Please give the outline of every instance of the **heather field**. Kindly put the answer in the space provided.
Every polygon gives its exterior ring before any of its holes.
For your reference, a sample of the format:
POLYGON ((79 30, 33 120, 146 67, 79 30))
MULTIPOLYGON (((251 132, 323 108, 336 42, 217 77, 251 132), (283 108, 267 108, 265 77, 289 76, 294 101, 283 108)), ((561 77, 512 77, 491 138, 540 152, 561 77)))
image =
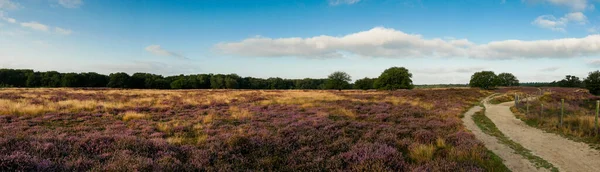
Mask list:
POLYGON ((539 96, 535 99, 528 102, 522 100, 518 107, 512 107, 512 111, 516 113, 518 118, 524 121, 529 125, 540 128, 546 131, 557 133, 570 138, 596 144, 600 141, 595 128, 596 100, 600 100, 600 97, 590 94, 587 90, 574 88, 545 88, 543 95, 539 96), (563 117, 563 125, 560 127, 561 102, 564 98, 563 117))
POLYGON ((328 170, 343 171, 498 171, 505 168, 499 159, 492 154, 464 128, 459 116, 492 92, 475 89, 424 89, 392 91, 269 91, 245 90, 125 90, 103 89, 1 89, 0 94, 0 171, 24 170, 29 171, 123 171, 127 170, 158 171, 320 171, 328 170))

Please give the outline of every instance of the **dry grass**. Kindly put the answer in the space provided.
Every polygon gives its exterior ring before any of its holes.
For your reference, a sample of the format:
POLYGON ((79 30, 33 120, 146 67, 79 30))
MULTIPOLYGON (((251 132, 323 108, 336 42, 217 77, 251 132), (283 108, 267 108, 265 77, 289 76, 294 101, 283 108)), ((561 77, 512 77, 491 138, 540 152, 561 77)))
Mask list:
POLYGON ((336 115, 348 117, 348 118, 355 119, 357 116, 353 111, 346 109, 342 107, 335 107, 328 113, 331 115, 336 115))
POLYGON ((410 158, 414 160, 419 163, 427 162, 431 160, 433 157, 434 153, 436 149, 435 146, 431 145, 429 145, 419 144, 411 149, 410 152, 410 158))
POLYGON ((229 108, 229 112, 231 117, 238 120, 251 118, 254 115, 251 112, 245 109, 242 109, 238 107, 233 106, 229 108))
POLYGON ((0 114, 4 114, 9 115, 7 114, 22 115, 40 115, 49 112, 56 111, 56 108, 52 106, 48 106, 33 104, 29 104, 31 103, 24 101, 26 100, 18 100, 14 101, 2 99, 0 99, 0 114))
POLYGON ((128 121, 136 119, 144 119, 148 117, 149 116, 145 114, 132 111, 128 111, 124 113, 122 119, 124 121, 128 121))

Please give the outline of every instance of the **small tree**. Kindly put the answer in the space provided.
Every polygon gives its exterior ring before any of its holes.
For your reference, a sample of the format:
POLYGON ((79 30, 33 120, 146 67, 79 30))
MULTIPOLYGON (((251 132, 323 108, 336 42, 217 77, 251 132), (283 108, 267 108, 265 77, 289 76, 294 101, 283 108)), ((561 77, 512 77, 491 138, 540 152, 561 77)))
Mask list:
POLYGON ((348 87, 351 80, 351 76, 348 74, 344 72, 340 71, 336 71, 328 76, 328 80, 326 84, 326 88, 329 89, 336 89, 340 91, 348 87))
POLYGON ((392 67, 387 69, 377 78, 377 79, 374 83, 374 87, 378 89, 388 90, 405 89, 410 89, 414 88, 414 86, 411 79, 412 75, 406 68, 402 67, 392 67))
POLYGON ((484 89, 494 89, 498 84, 498 79, 495 73, 491 71, 480 71, 482 72, 477 72, 472 75, 469 85, 472 87, 478 87, 484 89))
POLYGON ((365 78, 355 81, 354 86, 355 89, 359 89, 366 90, 372 89, 374 88, 374 84, 375 80, 376 79, 370 78, 365 77, 365 78))
POLYGON ((513 74, 509 73, 502 73, 498 75, 498 85, 501 86, 519 86, 519 81, 513 74))
POLYGON ((595 95, 600 95, 600 71, 597 70, 597 71, 590 72, 587 78, 584 80, 585 86, 590 92, 591 93, 595 95))

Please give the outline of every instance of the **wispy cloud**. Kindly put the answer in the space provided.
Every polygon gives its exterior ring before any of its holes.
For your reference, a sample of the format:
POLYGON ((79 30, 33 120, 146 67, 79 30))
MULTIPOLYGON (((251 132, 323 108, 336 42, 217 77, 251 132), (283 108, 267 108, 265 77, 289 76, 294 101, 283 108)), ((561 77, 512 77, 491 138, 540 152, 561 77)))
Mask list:
POLYGON ((450 73, 472 73, 486 69, 485 67, 459 67, 457 68, 432 68, 418 69, 414 69, 415 73, 427 74, 431 74, 450 73))
POLYGON ((170 51, 164 49, 159 45, 150 45, 145 48, 145 50, 155 55, 163 56, 167 56, 174 57, 182 59, 188 59, 182 55, 181 54, 170 51))
POLYGON ((543 68, 538 71, 547 72, 551 72, 556 71, 561 68, 559 67, 546 67, 548 68, 543 68))
POLYGON ((49 29, 50 28, 46 25, 33 21, 31 22, 25 22, 21 23, 22 28, 23 27, 26 27, 32 29, 42 31, 48 31, 49 29))
POLYGON ((344 5, 351 5, 359 2, 362 0, 327 0, 329 1, 329 5, 334 6, 346 4, 344 5))
POLYGON ((72 31, 68 29, 64 29, 59 27, 55 27, 54 31, 59 34, 64 35, 69 35, 73 32, 72 31))
POLYGON ((66 8, 78 8, 83 5, 83 1, 81 0, 59 0, 58 3, 62 6, 66 8))
POLYGON ((18 9, 20 7, 18 3, 16 3, 10 0, 0 0, 0 10, 4 9, 9 10, 18 9))
POLYGON ((588 0, 522 0, 523 2, 532 3, 545 3, 553 5, 558 6, 566 7, 574 11, 582 11, 588 9, 594 9, 594 5, 588 2, 588 0))
POLYGON ((314 58, 328 58, 343 57, 342 53, 349 53, 365 57, 409 58, 432 57, 465 57, 487 59, 537 58, 562 58, 583 57, 595 55, 600 55, 600 46, 581 46, 585 45, 600 45, 600 35, 591 35, 581 38, 571 38, 527 41, 517 40, 507 40, 495 41, 484 44, 476 44, 465 39, 447 40, 437 38, 427 39, 417 34, 409 34, 389 28, 377 27, 370 30, 350 34, 338 37, 323 35, 314 37, 302 38, 297 37, 281 38, 254 37, 237 42, 229 42, 216 44, 214 48, 221 53, 241 56, 260 57, 291 57, 314 58))
POLYGON ((588 23, 588 19, 587 18, 583 13, 579 12, 575 12, 573 13, 569 13, 560 18, 557 18, 552 15, 543 15, 536 18, 532 23, 532 24, 541 28, 550 29, 554 31, 566 32, 565 31, 567 30, 565 30, 568 24, 573 23, 584 24, 588 23))
POLYGON ((600 67, 600 59, 596 59, 594 60, 590 60, 588 61, 588 65, 592 67, 600 67))
POLYGON ((2 11, 0 11, 0 20, 3 20, 9 23, 16 23, 16 19, 5 16, 4 12, 2 11))

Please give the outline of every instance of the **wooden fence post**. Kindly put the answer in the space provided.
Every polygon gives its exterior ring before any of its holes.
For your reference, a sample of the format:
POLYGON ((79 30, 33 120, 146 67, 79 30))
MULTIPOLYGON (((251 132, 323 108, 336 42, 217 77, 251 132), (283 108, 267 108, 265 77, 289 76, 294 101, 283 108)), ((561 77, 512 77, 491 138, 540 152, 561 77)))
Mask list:
POLYGON ((564 126, 563 125, 563 121, 564 109, 564 99, 561 99, 561 107, 560 122, 560 127, 564 126))
POLYGON ((526 113, 527 117, 529 113, 529 105, 528 101, 529 103, 528 97, 525 98, 526 104, 526 113))
POLYGON ((541 104, 541 109, 540 118, 543 117, 544 104, 541 104))
POLYGON ((596 135, 598 135, 598 113, 600 110, 600 100, 596 100, 596 124, 594 126, 596 127, 594 127, 596 130, 596 135))
POLYGON ((516 92, 515 95, 515 107, 518 107, 518 97, 516 92))

